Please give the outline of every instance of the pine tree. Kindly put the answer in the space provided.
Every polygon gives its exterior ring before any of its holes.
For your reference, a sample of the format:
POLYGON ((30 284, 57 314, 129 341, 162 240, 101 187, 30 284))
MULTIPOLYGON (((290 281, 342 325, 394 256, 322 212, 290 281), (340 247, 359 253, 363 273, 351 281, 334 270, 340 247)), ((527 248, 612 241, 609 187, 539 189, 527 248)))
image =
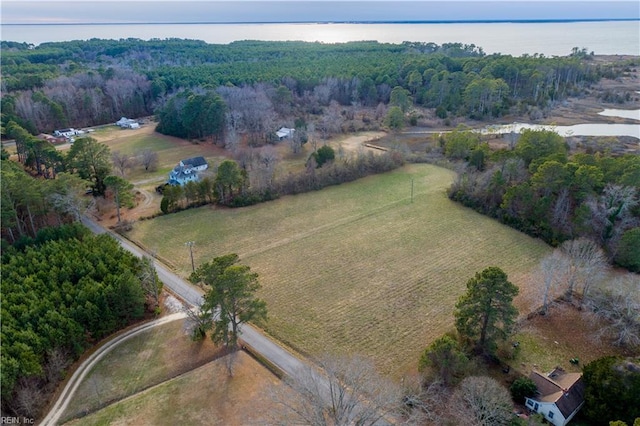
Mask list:
POLYGON ((460 297, 456 305, 455 318, 456 327, 460 335, 474 342, 477 350, 492 353, 498 340, 504 340, 510 333, 518 312, 512 303, 513 299, 518 293, 518 288, 507 279, 507 275, 499 267, 490 267, 478 273, 467 282, 467 293, 460 297))

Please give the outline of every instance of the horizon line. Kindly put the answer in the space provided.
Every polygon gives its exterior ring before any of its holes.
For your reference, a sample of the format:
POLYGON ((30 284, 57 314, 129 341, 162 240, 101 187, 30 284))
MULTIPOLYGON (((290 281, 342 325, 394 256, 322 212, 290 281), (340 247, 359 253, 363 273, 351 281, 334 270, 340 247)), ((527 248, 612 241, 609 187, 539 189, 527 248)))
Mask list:
POLYGON ((640 18, 569 18, 547 19, 489 19, 445 20, 323 20, 319 21, 305 20, 277 21, 196 21, 192 22, 176 21, 150 22, 139 21, 133 22, 73 22, 9 23, 2 23, 2 25, 11 26, 69 26, 92 25, 203 25, 207 24, 224 25, 255 24, 369 24, 454 24, 459 23, 463 24, 484 23, 567 23, 590 22, 605 22, 640 21, 640 18))

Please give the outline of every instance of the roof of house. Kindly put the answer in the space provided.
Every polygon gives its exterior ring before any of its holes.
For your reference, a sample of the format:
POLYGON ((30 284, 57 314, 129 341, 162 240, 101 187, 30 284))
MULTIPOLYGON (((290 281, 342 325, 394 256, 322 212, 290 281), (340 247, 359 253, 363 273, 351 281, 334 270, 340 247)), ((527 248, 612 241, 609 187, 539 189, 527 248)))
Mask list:
POLYGON ((584 401, 584 385, 581 373, 566 373, 562 368, 557 368, 547 375, 534 371, 529 375, 537 386, 538 394, 534 399, 543 402, 554 402, 565 418, 569 417, 584 401))
POLYGON ((290 137, 288 136, 292 135, 295 130, 295 129, 283 127, 281 127, 276 133, 277 136, 281 138, 286 137, 290 137))
POLYGON ((173 181, 178 182, 183 181, 194 180, 198 180, 198 176, 197 173, 192 173, 186 170, 181 166, 176 166, 169 175, 170 179, 170 183, 173 181))
POLYGON ((199 157, 195 157, 184 160, 182 160, 182 162, 185 166, 196 167, 202 166, 207 164, 207 161, 201 156, 197 156, 199 157))

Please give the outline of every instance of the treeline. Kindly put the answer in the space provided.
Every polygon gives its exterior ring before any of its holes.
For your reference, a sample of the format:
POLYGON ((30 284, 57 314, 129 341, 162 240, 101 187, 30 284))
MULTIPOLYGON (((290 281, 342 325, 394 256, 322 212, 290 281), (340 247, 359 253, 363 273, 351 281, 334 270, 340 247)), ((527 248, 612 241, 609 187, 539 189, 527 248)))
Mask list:
MULTIPOLYGON (((176 94, 184 90, 220 90, 224 88, 249 88, 271 102, 270 110, 280 120, 323 113, 333 101, 341 106, 375 107, 389 104, 392 90, 399 86, 407 91, 412 104, 438 109, 438 116, 496 117, 512 109, 537 114, 553 102, 578 93, 603 76, 613 77, 623 72, 623 67, 596 64, 586 56, 575 52, 565 57, 486 55, 475 45, 420 43, 387 44, 369 41, 334 44, 295 42, 237 42, 226 45, 213 45, 199 41, 174 39, 145 41, 131 39, 117 40, 93 40, 42 44, 36 47, 3 41, 3 106, 3 123, 13 120, 33 133, 69 126, 77 127, 114 121, 121 116, 141 117, 163 107, 176 94)), ((229 97, 221 93, 231 115, 237 108, 229 104, 229 97)))
POLYGON ((396 153, 385 153, 381 154, 363 153, 340 160, 335 160, 333 149, 326 145, 316 151, 325 153, 310 158, 304 171, 288 174, 278 179, 273 179, 273 169, 267 170, 267 178, 259 178, 255 176, 264 172, 251 167, 252 162, 238 162, 231 160, 225 160, 219 165, 215 179, 205 178, 198 182, 189 182, 183 186, 162 186, 163 196, 161 204, 161 211, 166 214, 187 208, 212 203, 233 207, 242 207, 272 200, 285 195, 290 195, 318 190, 330 186, 350 182, 369 175, 387 172, 402 166, 404 162, 402 156, 396 153), (321 163, 314 158, 322 158, 321 163))
POLYGON ((66 223, 79 218, 89 200, 83 197, 87 186, 86 182, 74 175, 63 173, 59 174, 56 179, 35 179, 27 173, 19 164, 9 160, 1 160, 1 190, 2 238, 12 244, 24 239, 34 238, 41 229, 66 223))
POLYGON ((148 170, 154 170, 157 165, 157 154, 145 148, 132 157, 116 151, 112 153, 107 146, 89 137, 79 137, 65 154, 58 151, 49 143, 34 137, 17 123, 10 121, 7 127, 7 134, 15 139, 18 163, 9 160, 9 154, 3 149, 1 174, 2 198, 0 209, 2 216, 1 237, 13 244, 24 238, 34 238, 38 231, 45 227, 59 225, 73 220, 77 221, 93 199, 84 195, 89 192, 96 196, 103 196, 114 199, 120 223, 119 207, 132 205, 131 186, 123 177, 134 165, 139 165, 148 170), (121 176, 111 175, 113 169, 121 176))
POLYGON ((449 190, 450 198, 492 217, 555 246, 565 241, 585 237, 597 242, 615 262, 631 270, 640 272, 640 157, 630 154, 616 157, 603 153, 576 153, 570 156, 565 140, 553 131, 525 130, 512 150, 500 150, 492 153, 476 133, 457 131, 443 137, 444 152, 449 158, 465 160, 467 165, 449 190))
POLYGON ((144 315, 146 295, 142 283, 146 280, 158 285, 151 277, 149 264, 124 251, 115 240, 107 235, 94 236, 80 224, 74 224, 41 230, 35 239, 19 248, 4 247, 2 257, 2 348, 1 359, 2 391, 2 415, 35 417, 46 401, 46 392, 51 391, 64 376, 66 368, 92 344, 144 315))

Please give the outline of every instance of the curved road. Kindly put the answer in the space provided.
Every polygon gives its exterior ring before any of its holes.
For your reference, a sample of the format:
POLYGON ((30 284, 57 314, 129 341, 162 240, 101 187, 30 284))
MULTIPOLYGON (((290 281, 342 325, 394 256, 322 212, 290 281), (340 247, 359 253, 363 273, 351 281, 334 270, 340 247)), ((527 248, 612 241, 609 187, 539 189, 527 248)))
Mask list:
MULTIPOLYGON (((185 317, 185 313, 176 313, 142 325, 133 329, 109 342, 100 348, 78 367, 45 418, 39 423, 43 425, 52 426, 57 424, 82 381, 100 359, 120 343, 150 328, 185 317)), ((305 364, 289 352, 248 324, 241 325, 242 340, 252 347, 259 354, 286 374, 292 376, 299 372, 305 364)), ((187 282, 178 276, 156 260, 155 265, 158 276, 165 286, 185 302, 193 307, 201 305, 203 291, 187 282)), ((122 247, 139 258, 147 254, 143 250, 119 236, 109 232, 103 227, 86 217, 82 217, 82 223, 96 234, 108 233, 120 243, 122 247)))
MULTIPOLYGON (((57 424, 78 387, 96 363, 118 344, 150 328, 185 317, 185 313, 177 313, 158 319, 135 328, 109 342, 99 349, 80 365, 47 415, 39 424, 43 425, 52 426, 57 424)), ((288 376, 294 377, 303 373, 307 364, 295 356, 248 324, 243 324, 241 328, 242 340, 254 350, 288 376)), ((185 302, 193 307, 199 306, 202 300, 203 291, 187 282, 168 269, 165 265, 155 261, 155 266, 159 277, 168 288, 185 302)), ((130 242, 110 232, 87 217, 83 217, 81 222, 96 234, 108 233, 114 238, 127 250, 139 258, 147 254, 144 251, 130 242)), ((320 392, 327 398, 332 397, 328 381, 322 377, 322 373, 313 366, 320 392)), ((385 417, 374 423, 390 424, 389 419, 385 417)))
POLYGON ((183 313, 176 313, 141 325, 111 340, 101 347, 78 367, 65 387, 56 402, 52 407, 46 417, 41 421, 40 425, 55 425, 60 419, 70 402, 77 389, 87 375, 99 361, 113 349, 121 343, 142 332, 159 325, 183 318, 187 315, 183 313))
MULTIPOLYGON (((244 323, 241 327, 242 339, 258 353, 288 375, 293 375, 300 369, 305 366, 303 362, 288 351, 250 325, 244 323)), ((184 280, 170 270, 164 265, 156 260, 155 265, 159 279, 175 294, 193 307, 201 305, 203 291, 184 280)), ((110 232, 113 237, 117 239, 124 248, 138 257, 146 255, 144 251, 130 242, 110 232)), ((81 222, 96 234, 107 233, 106 229, 84 216, 81 222)))

